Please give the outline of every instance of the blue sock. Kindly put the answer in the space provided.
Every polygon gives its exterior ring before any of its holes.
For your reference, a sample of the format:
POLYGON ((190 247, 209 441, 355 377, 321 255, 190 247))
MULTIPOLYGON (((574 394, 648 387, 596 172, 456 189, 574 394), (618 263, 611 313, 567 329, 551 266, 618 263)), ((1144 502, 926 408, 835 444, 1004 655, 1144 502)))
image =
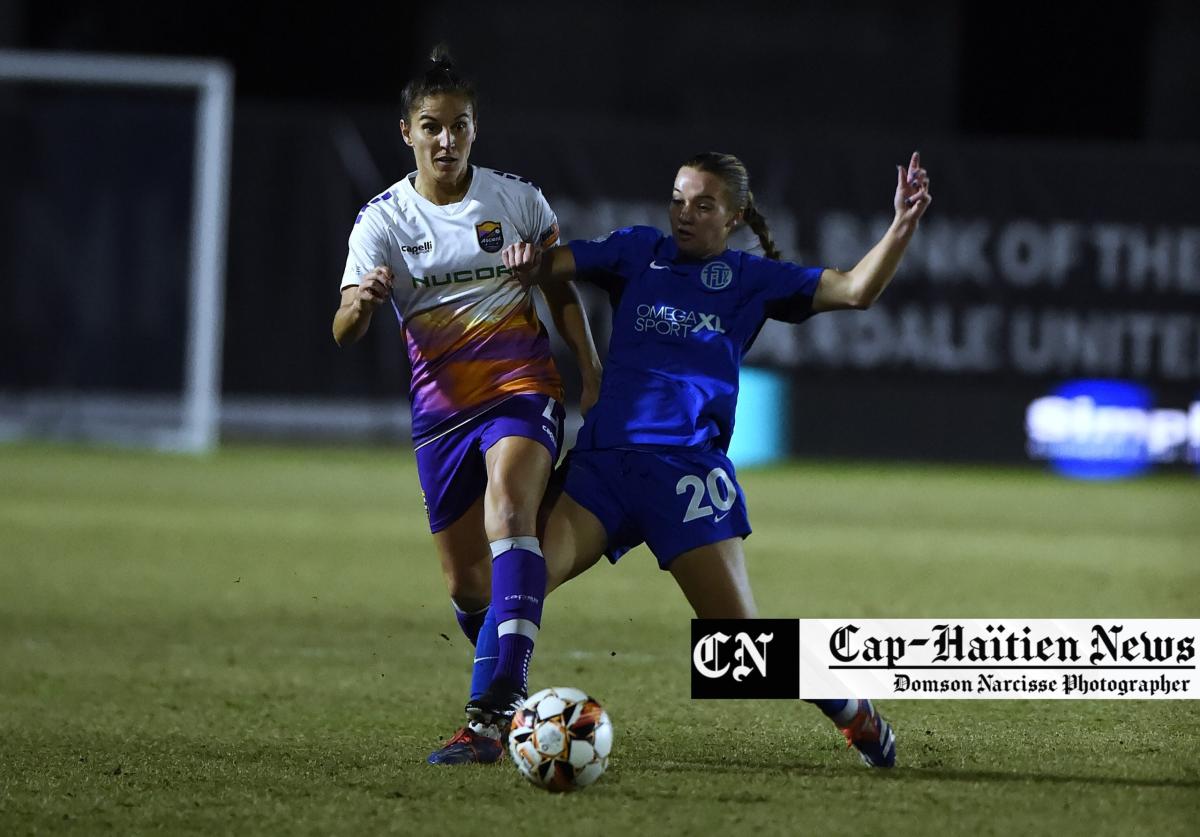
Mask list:
POLYGON ((486 606, 474 612, 466 612, 460 609, 452 599, 456 617, 461 629, 472 645, 476 645, 479 633, 490 607, 486 606))
POLYGON ((809 700, 805 701, 815 705, 831 720, 840 727, 845 727, 851 722, 858 712, 860 701, 856 699, 843 699, 809 700))
POLYGON ((489 607, 475 643, 474 660, 470 690, 470 700, 476 700, 485 693, 493 678, 499 656, 499 643, 494 610, 489 607))
POLYGON ((499 658, 496 665, 495 678, 504 678, 523 691, 527 690, 528 668, 540 624, 547 579, 546 566, 537 537, 527 536, 496 540, 491 543, 493 558, 493 588, 491 609, 494 613, 499 640, 499 658))

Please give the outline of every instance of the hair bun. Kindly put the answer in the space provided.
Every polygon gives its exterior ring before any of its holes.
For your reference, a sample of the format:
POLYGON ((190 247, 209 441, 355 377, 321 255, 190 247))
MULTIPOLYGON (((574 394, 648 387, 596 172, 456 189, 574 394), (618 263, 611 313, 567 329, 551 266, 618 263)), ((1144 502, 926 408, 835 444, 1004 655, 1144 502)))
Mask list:
POLYGON ((444 69, 448 69, 452 68, 454 63, 447 44, 443 42, 436 45, 431 52, 429 57, 435 68, 444 69))

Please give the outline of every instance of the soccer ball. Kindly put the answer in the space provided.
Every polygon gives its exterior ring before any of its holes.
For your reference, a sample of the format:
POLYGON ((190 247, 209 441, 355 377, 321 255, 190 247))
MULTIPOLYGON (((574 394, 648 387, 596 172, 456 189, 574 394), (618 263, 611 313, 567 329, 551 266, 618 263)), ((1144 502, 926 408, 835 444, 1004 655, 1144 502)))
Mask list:
POLYGON ((612 742, 612 726, 607 714, 597 701, 578 689, 563 687, 555 687, 542 690, 529 697, 515 713, 509 734, 509 751, 513 761, 523 776, 536 786, 554 792, 568 792, 593 784, 606 770, 612 742))

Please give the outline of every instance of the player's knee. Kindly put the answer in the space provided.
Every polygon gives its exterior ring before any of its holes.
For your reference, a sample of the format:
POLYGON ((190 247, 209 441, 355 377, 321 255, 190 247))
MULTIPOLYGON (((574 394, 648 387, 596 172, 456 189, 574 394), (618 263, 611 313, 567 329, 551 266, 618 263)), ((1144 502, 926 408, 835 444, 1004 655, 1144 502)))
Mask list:
POLYGON ((487 604, 490 600, 490 567, 487 562, 477 566, 466 568, 450 568, 444 574, 448 593, 455 605, 465 612, 474 612, 487 604))
POLYGON ((486 515, 485 524, 489 539, 494 540, 499 538, 527 536, 535 534, 537 516, 536 509, 528 509, 509 498, 503 497, 490 504, 486 515))

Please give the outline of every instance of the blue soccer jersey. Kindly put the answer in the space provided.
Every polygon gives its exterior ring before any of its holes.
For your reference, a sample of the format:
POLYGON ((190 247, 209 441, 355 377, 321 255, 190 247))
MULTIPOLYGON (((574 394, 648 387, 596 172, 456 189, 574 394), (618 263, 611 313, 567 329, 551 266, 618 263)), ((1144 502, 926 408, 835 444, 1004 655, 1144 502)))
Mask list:
POLYGON ((741 362, 768 317, 794 323, 809 317, 822 270, 768 259, 730 249, 711 259, 697 260, 680 254, 674 239, 651 227, 629 227, 594 241, 570 241, 578 276, 608 292, 613 308, 613 326, 599 401, 589 412, 575 444, 580 449, 727 448, 732 436, 741 362))

